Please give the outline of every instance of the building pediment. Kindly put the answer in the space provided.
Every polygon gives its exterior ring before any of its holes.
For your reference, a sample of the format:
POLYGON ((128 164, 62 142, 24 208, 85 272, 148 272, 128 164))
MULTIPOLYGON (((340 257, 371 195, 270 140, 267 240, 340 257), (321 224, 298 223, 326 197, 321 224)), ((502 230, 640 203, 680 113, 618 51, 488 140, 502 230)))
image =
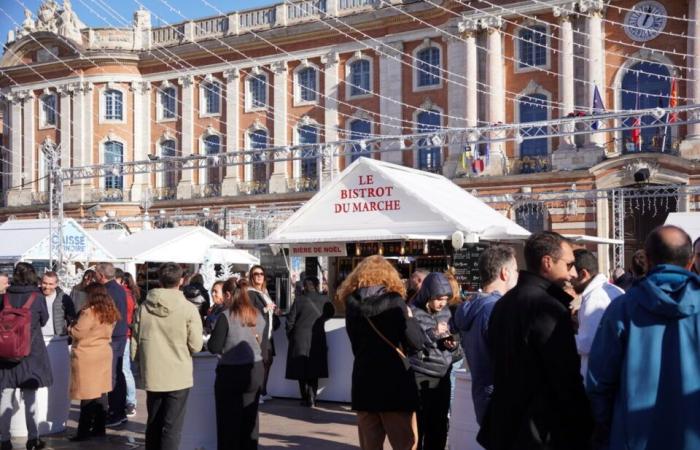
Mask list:
POLYGON ((73 56, 77 56, 85 51, 84 47, 75 43, 62 36, 46 31, 39 31, 22 37, 10 44, 0 60, 0 67, 6 67, 21 66, 25 64, 48 63, 61 61, 73 56))
POLYGON ((697 165, 683 158, 669 154, 647 153, 639 153, 637 154, 630 154, 606 160, 589 169, 595 180, 597 187, 602 189, 628 186, 640 183, 661 184, 688 184, 689 175, 697 169, 697 165))

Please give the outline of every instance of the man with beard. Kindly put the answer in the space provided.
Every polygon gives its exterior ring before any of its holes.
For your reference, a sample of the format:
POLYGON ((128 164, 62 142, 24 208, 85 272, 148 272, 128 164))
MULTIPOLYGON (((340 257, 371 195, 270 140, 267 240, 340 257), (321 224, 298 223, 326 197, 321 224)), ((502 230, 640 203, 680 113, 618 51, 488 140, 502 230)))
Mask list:
POLYGON ((526 242, 524 250, 526 270, 520 272, 516 286, 503 296, 495 305, 489 323, 488 340, 493 364, 494 390, 477 439, 488 450, 544 449, 551 450, 578 450, 589 449, 593 424, 589 403, 584 390, 569 307, 572 298, 561 287, 576 277, 575 261, 571 244, 562 236, 552 231, 533 234, 526 242))
POLYGON ((572 282, 575 292, 581 296, 581 304, 578 313, 579 328, 576 337, 576 344, 578 352, 581 356, 581 374, 585 379, 588 363, 588 357, 598 325, 606 309, 611 301, 624 293, 622 289, 608 282, 606 276, 599 273, 597 259, 591 252, 585 249, 576 249, 574 253, 576 270, 578 275, 572 282))

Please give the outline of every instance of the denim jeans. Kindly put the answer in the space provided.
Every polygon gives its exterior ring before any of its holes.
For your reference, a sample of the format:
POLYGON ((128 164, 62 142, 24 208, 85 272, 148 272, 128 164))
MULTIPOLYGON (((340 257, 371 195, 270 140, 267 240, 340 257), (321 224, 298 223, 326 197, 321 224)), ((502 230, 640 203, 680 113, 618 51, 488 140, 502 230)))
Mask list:
POLYGON ((126 382, 126 389, 127 393, 126 398, 126 403, 135 405, 137 404, 136 397, 136 390, 134 377, 132 371, 132 365, 130 357, 130 339, 127 339, 124 354, 123 367, 122 365, 123 372, 126 382))

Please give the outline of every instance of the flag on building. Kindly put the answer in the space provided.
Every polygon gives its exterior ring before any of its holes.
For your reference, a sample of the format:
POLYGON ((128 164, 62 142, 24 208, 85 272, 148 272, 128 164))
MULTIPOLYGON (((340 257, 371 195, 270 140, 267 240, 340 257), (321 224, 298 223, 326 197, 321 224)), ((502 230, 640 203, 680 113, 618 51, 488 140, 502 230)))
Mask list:
MULTIPOLYGON (((672 78, 670 91, 669 104, 668 103, 669 108, 674 108, 678 106, 678 97, 677 82, 675 78, 672 78)), ((667 122, 670 123, 675 123, 677 120, 677 113, 673 112, 669 114, 667 122)))
MULTIPOLYGON (((592 109, 592 114, 601 114, 605 112, 605 109, 602 97, 599 91, 597 86, 594 86, 593 100, 592 109)), ((600 121, 595 121, 592 125, 592 129, 596 130, 600 128, 600 121)))
MULTIPOLYGON (((631 133, 631 140, 635 147, 635 149, 639 149, 641 152, 641 129, 640 127, 641 123, 640 116, 636 116, 633 121, 631 133)), ((635 109, 638 110, 639 108, 639 91, 636 94, 636 100, 635 109)))

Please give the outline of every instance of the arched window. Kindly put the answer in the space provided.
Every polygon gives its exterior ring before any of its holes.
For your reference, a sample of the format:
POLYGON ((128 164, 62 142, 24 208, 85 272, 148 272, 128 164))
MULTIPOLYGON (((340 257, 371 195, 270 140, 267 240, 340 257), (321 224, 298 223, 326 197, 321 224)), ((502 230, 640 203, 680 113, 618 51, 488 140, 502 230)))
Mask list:
POLYGON ((221 88, 218 82, 206 82, 202 84, 203 95, 204 111, 205 114, 220 114, 221 94, 221 88))
POLYGON ((171 119, 176 117, 177 113, 177 93, 175 87, 168 87, 160 91, 160 110, 162 119, 171 119))
POLYGON ((123 96, 122 92, 114 89, 108 89, 104 91, 105 113, 105 120, 123 120, 123 96))
POLYGON ((364 95, 370 92, 370 83, 371 79, 370 66, 370 61, 364 59, 360 59, 353 62, 350 66, 349 76, 348 76, 350 83, 349 95, 352 96, 364 95))
MULTIPOLYGON (((350 140, 361 141, 368 139, 371 133, 371 125, 369 121, 360 119, 355 119, 350 124, 350 140)), ((371 157, 371 153, 369 149, 361 143, 359 143, 352 146, 351 162, 363 156, 366 157, 371 157)))
MULTIPOLYGON (((434 172, 439 172, 441 169, 441 146, 434 146, 434 139, 427 137, 418 141, 418 169, 434 172)), ((441 126, 441 115, 439 111, 433 110, 419 112, 417 116, 418 128, 417 133, 428 133, 434 131, 439 130, 441 126)))
MULTIPOLYGON (((176 188, 179 180, 179 172, 175 163, 167 162, 165 164, 166 171, 163 175, 164 188, 170 188, 168 189, 176 188)), ((177 156, 176 147, 176 142, 173 140, 166 140, 161 143, 161 156, 165 158, 177 156)))
MULTIPOLYGON (((206 183, 209 185, 215 185, 221 183, 221 162, 214 160, 208 160, 207 178, 206 183)), ((204 138, 204 149, 206 155, 218 155, 220 152, 220 140, 219 136, 213 135, 209 135, 204 138)))
POLYGON ((515 222, 532 233, 540 232, 545 230, 544 211, 543 213, 541 205, 533 203, 527 203, 516 208, 515 213, 515 222))
POLYGON ((547 64, 547 29, 543 26, 530 26, 520 30, 518 34, 518 67, 523 69, 526 68, 544 66, 547 64))
MULTIPOLYGON (((626 110, 643 109, 652 109, 658 107, 667 108, 670 89, 670 75, 667 67, 661 64, 652 62, 639 62, 631 67, 624 76, 622 82, 622 109, 626 110)), ((658 127, 654 128, 639 128, 635 130, 627 130, 623 131, 624 152, 649 151, 661 151, 664 145, 663 151, 669 150, 672 144, 671 131, 670 127, 658 127)), ((641 124, 648 124, 653 122, 653 116, 641 116, 641 124)), ((625 119, 624 124, 629 127, 637 125, 636 118, 625 119)))
POLYGON ((311 67, 307 67, 297 72, 297 80, 299 92, 299 101, 307 101, 309 102, 316 101, 317 97, 317 74, 315 69, 311 67))
MULTIPOLYGON (((112 164, 123 163, 123 144, 116 141, 108 141, 104 143, 104 164, 108 166, 112 164)), ((114 189, 123 190, 123 180, 122 169, 116 167, 112 170, 108 171, 108 173, 105 177, 105 189, 114 189)))
MULTIPOLYGON (((520 123, 546 121, 548 117, 547 95, 541 94, 528 94, 519 98, 519 113, 520 123)), ((548 139, 544 137, 535 139, 525 139, 520 145, 520 154, 521 158, 527 156, 540 156, 548 154, 548 139)), ((528 127, 522 129, 523 134, 527 136, 547 136, 547 131, 545 127, 528 127)))
MULTIPOLYGON (((302 148, 302 154, 304 158, 301 162, 301 177, 316 181, 318 174, 317 158, 314 156, 318 153, 316 147, 302 148)), ((300 145, 309 144, 316 144, 318 141, 318 129, 314 126, 309 125, 299 126, 298 132, 300 145)))
POLYGON ((41 97, 41 126, 56 126, 56 113, 57 107, 56 96, 53 94, 48 94, 41 97))
POLYGON ((253 181, 263 184, 267 182, 268 177, 267 172, 267 162, 263 150, 268 148, 268 135, 266 131, 261 129, 259 129, 249 133, 250 146, 252 150, 256 150, 252 157, 253 165, 253 170, 252 177, 253 181))
POLYGON ((252 76, 248 79, 250 99, 249 104, 251 108, 264 108, 267 104, 267 87, 266 76, 262 74, 254 76, 252 76))
POLYGON ((440 48, 432 46, 419 51, 416 56, 417 60, 417 86, 421 87, 439 85, 440 81, 440 48))

